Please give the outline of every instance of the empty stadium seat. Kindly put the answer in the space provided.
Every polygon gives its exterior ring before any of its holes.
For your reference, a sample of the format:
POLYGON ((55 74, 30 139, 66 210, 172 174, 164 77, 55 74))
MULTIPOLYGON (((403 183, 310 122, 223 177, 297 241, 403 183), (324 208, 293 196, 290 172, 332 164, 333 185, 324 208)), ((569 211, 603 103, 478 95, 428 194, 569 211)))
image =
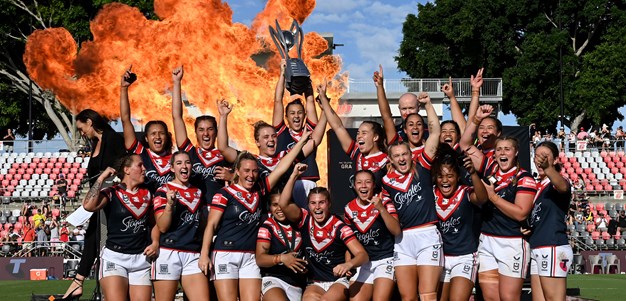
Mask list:
POLYGON ((607 240, 611 238, 611 235, 607 232, 602 232, 601 237, 603 240, 607 240))
POLYGON ((600 238, 600 232, 596 231, 592 231, 591 234, 591 238, 594 240, 596 240, 600 238))

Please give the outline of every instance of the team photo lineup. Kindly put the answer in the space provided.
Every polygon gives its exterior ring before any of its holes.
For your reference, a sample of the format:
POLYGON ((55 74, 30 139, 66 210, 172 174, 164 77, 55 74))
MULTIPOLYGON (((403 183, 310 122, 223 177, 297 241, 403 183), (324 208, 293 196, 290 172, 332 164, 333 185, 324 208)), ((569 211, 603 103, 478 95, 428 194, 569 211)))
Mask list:
POLYGON ((85 109, 76 115, 77 129, 92 144, 88 172, 90 190, 81 200, 85 211, 102 211, 106 219, 107 237, 100 251, 97 240, 97 213, 89 220, 83 253, 76 275, 64 297, 82 295, 82 286, 95 260, 100 258, 98 274, 105 300, 174 300, 180 284, 187 300, 387 300, 470 300, 476 288, 485 300, 520 300, 524 280, 530 272, 533 300, 566 300, 566 277, 573 259, 565 221, 571 198, 571 183, 561 175, 557 145, 547 140, 536 145, 532 159, 538 173, 535 177, 518 163, 519 142, 515 137, 502 135, 502 122, 495 117, 493 106, 480 104, 483 68, 471 76, 471 99, 467 117, 461 110, 451 81, 440 88, 449 101, 452 119, 440 122, 428 93, 405 93, 398 99, 400 116, 393 116, 384 88, 383 66, 376 67, 371 84, 375 87, 382 124, 372 121, 361 122, 354 138, 329 102, 327 82, 306 81, 298 97, 289 89, 288 60, 282 60, 275 90, 272 120, 254 122, 254 137, 229 137, 228 116, 247 114, 225 99, 218 99, 211 110, 219 116, 202 115, 194 119, 194 133, 188 134, 183 113, 182 85, 185 73, 183 65, 172 69, 171 129, 164 120, 149 120, 142 136, 136 135, 131 116, 132 86, 141 85, 141 75, 133 73, 132 66, 120 72, 120 113, 123 135, 114 131, 97 109, 85 109), (329 162, 315 162, 318 148, 329 128, 335 133, 339 146, 352 162, 350 184, 343 187, 352 196, 340 215, 332 215, 330 190, 317 184, 321 168, 329 162), (238 150, 229 140, 254 140, 258 150, 238 150))

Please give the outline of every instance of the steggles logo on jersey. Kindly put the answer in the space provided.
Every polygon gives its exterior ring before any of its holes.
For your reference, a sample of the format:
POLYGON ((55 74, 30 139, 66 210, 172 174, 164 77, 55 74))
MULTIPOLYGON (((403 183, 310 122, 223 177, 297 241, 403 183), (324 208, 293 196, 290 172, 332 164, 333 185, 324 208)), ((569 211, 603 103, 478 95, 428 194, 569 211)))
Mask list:
POLYGON ((192 169, 193 173, 199 176, 203 179, 205 179, 209 181, 215 181, 214 177, 215 175, 215 170, 217 166, 218 165, 213 165, 209 167, 206 167, 201 163, 198 162, 193 165, 192 169))
POLYGON ((132 233, 137 233, 145 229, 145 219, 136 220, 136 219, 131 216, 126 216, 122 221, 122 225, 125 227, 119 230, 122 232, 126 232, 132 229, 132 233))
POLYGON ((399 193, 394 196, 394 202, 398 211, 402 209, 404 205, 409 205, 413 202, 420 202, 422 198, 421 193, 420 195, 421 189, 421 184, 419 181, 416 185, 412 185, 409 190, 403 193, 399 193))
POLYGON ((158 184, 158 185, 162 185, 172 180, 173 179, 173 175, 171 173, 167 173, 163 175, 159 175, 157 171, 155 170, 147 170, 145 176, 149 182, 154 182, 158 184))
POLYGON ((183 211, 180 216, 180 220, 181 222, 180 226, 184 226, 189 224, 193 224, 196 229, 198 226, 199 220, 199 216, 198 212, 194 213, 192 213, 188 211, 183 211))
POLYGON ((258 223, 258 222, 260 218, 260 210, 258 210, 253 213, 251 213, 248 211, 244 211, 240 213, 239 218, 240 222, 237 223, 237 226, 248 224, 258 223))
POLYGON ((325 251, 321 252, 317 251, 310 247, 306 247, 307 257, 308 258, 316 261, 317 262, 325 264, 331 264, 331 262, 329 258, 333 256, 334 252, 335 251, 325 251))
POLYGON ((535 222, 539 222, 540 220, 539 211, 540 213, 542 209, 541 207, 542 203, 540 201, 539 203, 535 203, 535 206, 534 206, 530 215, 530 218, 528 219, 530 226, 533 226, 535 222))
POLYGON ((364 245, 369 245, 371 241, 373 245, 379 245, 379 242, 375 239, 380 236, 379 231, 381 229, 370 229, 367 233, 356 232, 356 236, 359 241, 364 245))
POLYGON ((452 229, 452 233, 458 233, 458 228, 461 224, 460 220, 461 218, 460 216, 456 218, 452 218, 446 221, 441 221, 439 222, 441 234, 449 233, 452 229))

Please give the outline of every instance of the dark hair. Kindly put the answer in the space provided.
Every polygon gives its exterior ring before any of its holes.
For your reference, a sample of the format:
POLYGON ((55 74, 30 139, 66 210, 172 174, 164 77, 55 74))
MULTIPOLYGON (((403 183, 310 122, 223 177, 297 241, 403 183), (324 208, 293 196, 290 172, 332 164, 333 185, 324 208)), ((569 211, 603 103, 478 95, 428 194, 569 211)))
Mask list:
MULTIPOLYGON (((552 154, 554 159, 557 160, 558 158, 559 153, 558 148, 555 143, 554 143, 550 141, 543 141, 536 146, 535 149, 536 150, 540 147, 545 147, 549 149, 552 154)), ((561 172, 562 167, 560 163, 556 163, 554 167, 557 172, 561 172)))
POLYGON ((380 193, 382 189, 379 184, 378 186, 377 184, 375 175, 373 171, 367 169, 363 169, 355 172, 354 175, 353 185, 352 185, 354 190, 356 191, 356 187, 355 182, 356 184, 356 178, 359 174, 363 173, 368 174, 371 178, 373 182, 374 186, 373 189, 373 193, 376 194, 380 193))
POLYGON ((300 99, 296 99, 290 102, 289 102, 285 108, 285 115, 287 116, 288 111, 290 106, 295 105, 299 105, 303 107, 304 110, 304 105, 300 99))
POLYGON ((495 122, 497 131, 498 133, 502 133, 503 127, 502 122, 500 120, 493 116, 486 116, 481 122, 482 125, 482 122, 488 119, 492 119, 495 122))
MULTIPOLYGON (((255 162, 256 163, 257 162, 257 158, 253 155, 246 151, 244 151, 239 153, 234 162, 233 165, 234 170, 237 171, 241 166, 241 162, 245 160, 250 160, 255 162)), ((236 172, 233 179, 233 183, 238 183, 239 178, 236 172)))
POLYGON ((445 120, 447 121, 443 121, 440 125, 440 126, 442 129, 445 124, 451 124, 453 125, 455 130, 458 135, 461 135, 461 131, 459 126, 457 122, 452 120, 445 120))
POLYGON ((378 122, 370 121, 362 121, 361 125, 365 124, 369 124, 372 128, 374 134, 378 136, 378 140, 376 141, 376 145, 379 150, 380 151, 384 151, 386 148, 386 144, 385 133, 383 128, 378 122))
POLYGON ((125 176, 124 169, 124 168, 129 167, 132 165, 132 158, 135 156, 139 157, 139 155, 133 153, 129 153, 124 155, 116 161, 114 165, 113 165, 116 171, 116 176, 121 180, 123 180, 125 176))
POLYGON ((418 116, 422 123, 423 125, 424 123, 424 117, 417 113, 410 113, 412 114, 408 114, 404 120, 402 122, 402 128, 405 129, 406 129, 407 124, 407 120, 411 117, 414 116, 418 116))
MULTIPOLYGON (((113 131, 112 127, 108 124, 108 119, 104 117, 95 111, 91 109, 85 109, 78 113, 75 118, 78 121, 85 123, 89 120, 91 120, 92 126, 96 132, 101 133, 106 130, 113 131)), ((97 138, 90 139, 94 143, 97 138)))
POLYGON ((307 196, 307 203, 310 199, 311 195, 316 194, 320 194, 324 195, 329 202, 331 202, 331 199, 330 194, 327 188, 319 186, 317 187, 315 187, 309 191, 309 193, 307 196))
POLYGON ((254 135, 255 141, 258 141, 259 139, 260 134, 260 130, 267 127, 274 129, 274 127, 264 121, 258 121, 253 124, 254 130, 254 135))
POLYGON ((161 125, 166 133, 166 140, 164 143, 164 149, 170 153, 173 147, 172 134, 169 132, 168 127, 166 123, 160 120, 151 120, 145 125, 144 132, 144 141, 148 146, 148 133, 151 127, 155 125, 161 125))
POLYGON ((170 158, 170 164, 172 167, 175 161, 176 156, 183 154, 188 156, 190 159, 190 154, 187 152, 183 150, 178 150, 172 154, 170 158))
POLYGON ((194 122, 194 128, 196 131, 198 127, 200 122, 205 121, 211 122, 216 129, 217 129, 217 122, 215 117, 208 115, 201 115, 196 118, 194 122))
POLYGON ((443 143, 439 144, 435 155, 433 161, 431 168, 431 174, 433 183, 436 183, 437 176, 441 175, 441 171, 443 166, 449 166, 457 175, 459 178, 461 174, 461 169, 458 162, 459 157, 459 153, 454 150, 448 143, 443 143))

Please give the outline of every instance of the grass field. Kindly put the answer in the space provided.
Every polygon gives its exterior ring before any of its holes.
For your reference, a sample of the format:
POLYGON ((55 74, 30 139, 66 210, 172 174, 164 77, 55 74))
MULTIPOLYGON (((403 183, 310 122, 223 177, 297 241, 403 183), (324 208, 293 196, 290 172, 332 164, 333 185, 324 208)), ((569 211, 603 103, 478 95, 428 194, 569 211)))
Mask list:
MULTIPOLYGON (((568 288, 578 287, 581 291, 581 297, 597 300, 608 301, 626 300, 626 275, 570 275, 568 279, 568 288)), ((63 294, 68 286, 70 285, 70 281, 56 280, 50 280, 48 281, 0 281, 0 296, 1 300, 19 301, 26 301, 31 300, 31 294, 63 294)), ((86 281, 84 289, 84 294, 81 300, 89 300, 95 285, 95 281, 86 281)))

